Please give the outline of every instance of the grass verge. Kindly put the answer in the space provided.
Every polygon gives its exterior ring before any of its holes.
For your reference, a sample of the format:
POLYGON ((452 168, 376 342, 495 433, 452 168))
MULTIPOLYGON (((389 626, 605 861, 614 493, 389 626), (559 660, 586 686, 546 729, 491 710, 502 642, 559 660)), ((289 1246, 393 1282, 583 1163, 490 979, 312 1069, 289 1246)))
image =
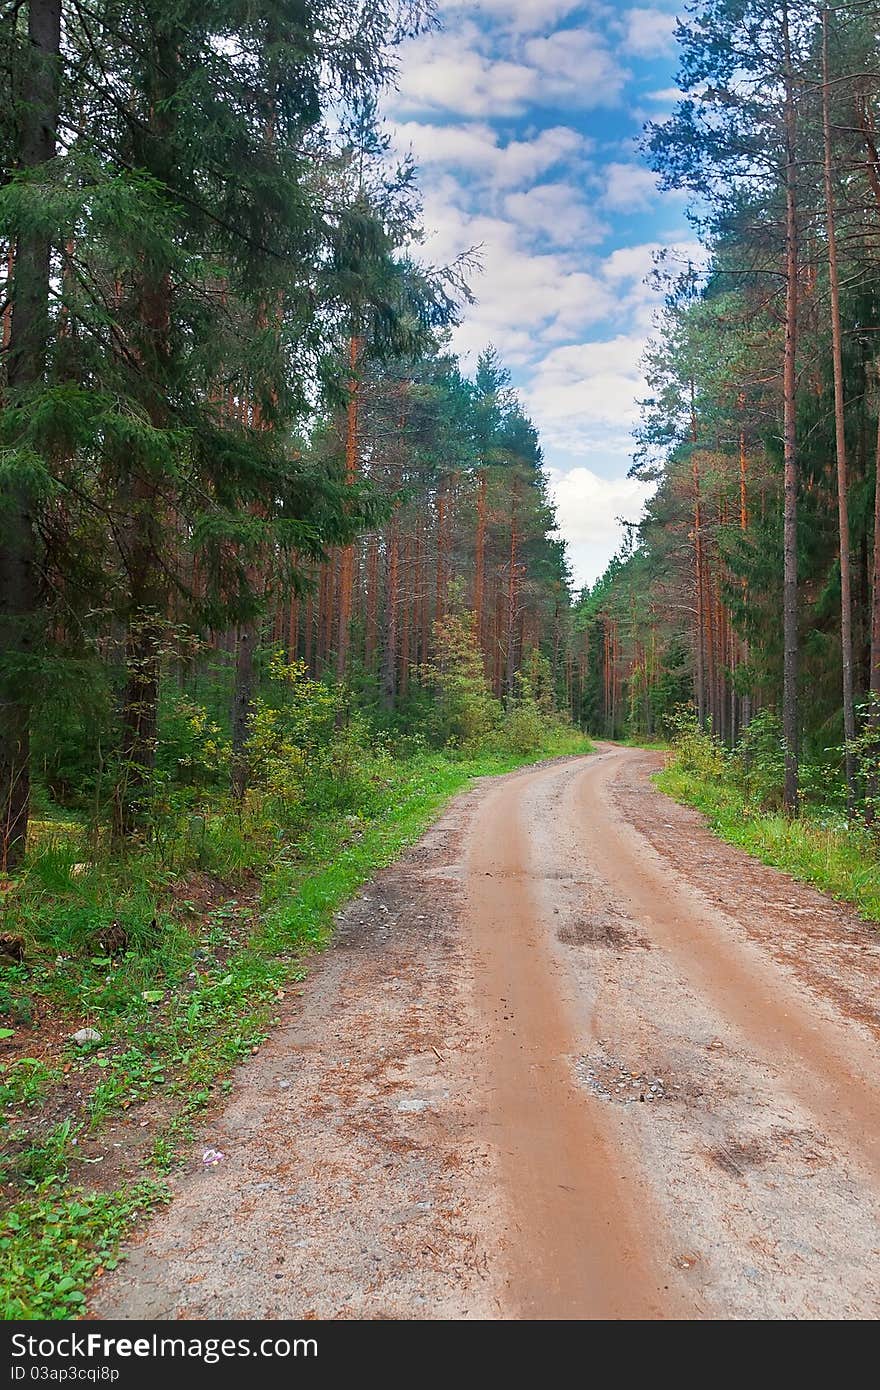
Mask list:
POLYGON ((827 816, 806 814, 795 820, 756 808, 737 784, 728 777, 719 777, 683 769, 673 762, 654 778, 657 787, 675 800, 694 807, 705 815, 712 830, 725 840, 740 847, 767 864, 781 869, 795 878, 811 884, 839 900, 853 905, 869 921, 880 921, 880 857, 877 840, 868 830, 846 825, 838 815, 827 816))
POLYGON ((115 863, 76 865, 76 850, 61 846, 47 851, 14 909, 28 946, 25 962, 8 964, 2 974, 0 1007, 12 1026, 0 1029, 0 1106, 5 1143, 0 1170, 5 1211, 0 1221, 0 1318, 59 1319, 79 1316, 91 1278, 115 1263, 119 1244, 134 1222, 168 1197, 162 1180, 192 1137, 194 1117, 229 1085, 229 1072, 268 1036, 287 988, 304 977, 307 954, 330 940, 334 915, 362 884, 421 835, 449 799, 476 777, 499 775, 544 758, 591 751, 587 739, 565 731, 530 755, 488 753, 467 759, 423 753, 397 764, 361 813, 318 817, 290 843, 280 837, 271 856, 223 880, 171 873, 155 860, 139 856, 115 863), (96 1036, 76 1044, 70 1034, 85 1026, 96 1036))

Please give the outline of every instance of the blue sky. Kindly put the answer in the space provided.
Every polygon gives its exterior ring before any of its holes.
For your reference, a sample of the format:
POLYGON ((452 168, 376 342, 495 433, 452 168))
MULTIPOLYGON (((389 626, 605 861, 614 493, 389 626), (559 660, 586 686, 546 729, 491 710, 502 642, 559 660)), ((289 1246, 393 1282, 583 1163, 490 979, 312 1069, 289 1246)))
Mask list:
POLYGON ((389 127, 397 149, 412 151, 419 166, 425 208, 426 258, 440 264, 471 246, 482 246, 483 269, 472 285, 477 296, 454 340, 468 370, 489 341, 499 350, 541 435, 561 522, 578 582, 594 581, 621 541, 617 516, 635 519, 644 500, 644 487, 627 478, 636 401, 643 392, 639 365, 657 298, 645 284, 656 247, 673 246, 684 260, 696 250, 679 195, 660 193, 636 146, 645 119, 668 114, 675 99, 674 3, 663 0, 637 6, 552 0, 438 0, 444 31, 407 42, 400 55, 399 89, 388 105, 389 127))

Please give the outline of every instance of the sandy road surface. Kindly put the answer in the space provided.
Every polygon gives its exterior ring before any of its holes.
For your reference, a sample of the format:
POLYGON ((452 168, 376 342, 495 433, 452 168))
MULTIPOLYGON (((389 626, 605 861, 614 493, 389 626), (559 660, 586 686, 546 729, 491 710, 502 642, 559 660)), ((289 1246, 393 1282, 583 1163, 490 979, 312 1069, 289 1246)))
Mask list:
POLYGON ((656 756, 607 746, 589 759, 567 759, 480 785, 458 800, 414 849, 376 879, 341 917, 339 934, 268 1043, 237 1074, 232 1096, 202 1137, 229 1157, 206 1171, 197 1160, 175 1181, 175 1199, 92 1294, 93 1314, 122 1317, 663 1318, 874 1317, 880 1310, 880 936, 844 908, 713 839, 696 814, 665 799, 649 784, 656 756))

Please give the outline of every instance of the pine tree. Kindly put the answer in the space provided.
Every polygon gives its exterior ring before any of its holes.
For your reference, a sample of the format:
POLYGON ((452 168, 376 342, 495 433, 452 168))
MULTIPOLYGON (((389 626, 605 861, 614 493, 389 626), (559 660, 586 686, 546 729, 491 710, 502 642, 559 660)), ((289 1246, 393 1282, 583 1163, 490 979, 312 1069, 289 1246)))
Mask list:
POLYGON ((783 723, 786 748, 785 807, 794 813, 798 798, 799 684, 798 489, 798 322, 802 289, 801 244, 805 227, 802 209, 804 78, 816 17, 791 10, 787 0, 715 0, 692 10, 677 32, 682 48, 680 86, 699 95, 685 97, 670 121, 650 128, 648 148, 666 186, 686 187, 708 201, 708 220, 716 237, 737 235, 736 248, 748 239, 754 252, 749 274, 772 278, 784 287, 782 370, 782 430, 784 462, 783 616, 784 639, 783 723))
POLYGON ((60 78, 61 0, 30 0, 26 7, 26 34, 13 24, 4 67, 16 53, 24 72, 15 101, 15 181, 6 191, 5 234, 11 247, 10 328, 5 354, 4 439, 12 454, 6 466, 9 481, 0 500, 0 868, 6 872, 19 864, 26 845, 30 798, 30 718, 39 621, 39 590, 36 514, 44 481, 43 461, 33 455, 26 416, 45 378, 50 347, 51 321, 49 309, 52 237, 39 197, 48 189, 51 164, 56 154, 60 78))

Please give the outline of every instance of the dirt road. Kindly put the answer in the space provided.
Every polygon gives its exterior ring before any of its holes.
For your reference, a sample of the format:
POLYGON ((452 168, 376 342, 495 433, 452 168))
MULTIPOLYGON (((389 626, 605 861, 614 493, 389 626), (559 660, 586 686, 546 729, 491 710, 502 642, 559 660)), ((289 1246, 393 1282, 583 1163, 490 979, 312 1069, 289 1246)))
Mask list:
POLYGON ((880 936, 846 909, 713 839, 696 814, 663 798, 649 782, 657 756, 603 745, 592 758, 563 760, 477 786, 344 913, 336 945, 324 955, 273 1037, 239 1073, 224 1112, 212 1118, 170 1204, 91 1298, 94 1314, 114 1317, 695 1318, 854 1318, 880 1313, 880 936), (199 1156, 207 1143, 228 1154, 223 1164, 204 1170, 199 1156))

